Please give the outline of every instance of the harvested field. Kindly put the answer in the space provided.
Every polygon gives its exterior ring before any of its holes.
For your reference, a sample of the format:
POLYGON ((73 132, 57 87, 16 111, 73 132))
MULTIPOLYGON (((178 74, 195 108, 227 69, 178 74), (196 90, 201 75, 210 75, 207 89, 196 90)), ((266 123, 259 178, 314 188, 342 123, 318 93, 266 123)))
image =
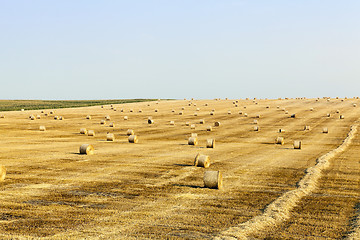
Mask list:
POLYGON ((75 108, 56 109, 56 115, 65 117, 62 121, 54 120, 54 115, 44 116, 49 111, 33 110, 0 112, 6 118, 0 118, 0 165, 6 166, 6 179, 1 183, 0 239, 215 239, 257 238, 262 239, 342 239, 359 233, 360 179, 360 128, 356 131, 360 110, 352 104, 359 104, 359 99, 322 99, 254 100, 238 100, 236 107, 233 100, 191 100, 183 100, 118 104, 111 106, 124 111, 113 111, 109 105, 75 108), (333 151, 333 155, 326 160, 328 164, 317 173, 316 183, 313 187, 305 189, 306 195, 298 194, 295 202, 283 202, 287 212, 283 216, 268 215, 272 205, 291 191, 297 192, 309 172, 316 168, 326 154, 333 151), (221 171, 223 182, 222 189, 204 188, 204 171, 221 171), (209 156, 212 164, 206 169, 194 166, 194 158, 198 153, 209 156), (91 144, 94 148, 94 155, 79 155, 79 146, 83 144, 91 144), (132 129, 141 140, 136 144, 129 144, 127 130, 132 129), (113 127, 99 122, 107 115, 117 124, 113 127), (188 145, 190 133, 197 133, 198 145, 188 145), (88 136, 79 132, 81 128, 92 129, 97 135, 88 136), (216 148, 206 148, 207 139, 216 139, 216 148), (284 145, 275 144, 274 139, 281 135, 285 140, 284 145), (302 140, 301 151, 294 149, 294 140, 302 140), (241 233, 242 226, 249 226, 256 221, 258 225, 241 233), (258 124, 262 131, 254 131, 254 121, 261 116, 258 124), (241 114, 228 114, 228 112, 238 113, 245 106, 248 118, 241 114), (107 132, 115 135, 115 141, 106 141, 107 132), (221 122, 221 127, 213 127, 211 132, 206 130, 209 125, 214 126, 216 122, 221 122), (283 109, 297 115, 295 119, 284 113, 283 109), (30 120, 29 115, 41 115, 40 119, 30 120), (46 126, 46 132, 39 131, 39 126, 46 126), (332 130, 323 135, 324 126, 332 130), (148 124, 149 117, 154 120, 153 124, 148 124), (311 126, 310 130, 304 131, 304 126, 311 126), (195 130, 189 127, 193 124, 197 124, 195 130), (340 113, 347 117, 340 120, 340 113), (169 121, 174 121, 177 125, 170 125, 169 121), (345 141, 351 133, 351 141, 345 141), (127 121, 123 121, 125 115, 129 117, 127 121), (208 114, 214 109, 215 115, 208 114))

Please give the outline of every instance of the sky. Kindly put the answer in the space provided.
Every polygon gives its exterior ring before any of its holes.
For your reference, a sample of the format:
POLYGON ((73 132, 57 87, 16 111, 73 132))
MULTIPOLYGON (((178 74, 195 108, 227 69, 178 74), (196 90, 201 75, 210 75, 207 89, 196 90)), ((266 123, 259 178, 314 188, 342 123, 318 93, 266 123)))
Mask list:
POLYGON ((0 99, 100 99, 163 98, 180 99, 193 97, 197 99, 229 98, 236 99, 249 97, 266 98, 291 97, 359 96, 360 82, 360 1, 354 0, 200 0, 63 0, 56 1, 40 0, 0 0, 0 99))

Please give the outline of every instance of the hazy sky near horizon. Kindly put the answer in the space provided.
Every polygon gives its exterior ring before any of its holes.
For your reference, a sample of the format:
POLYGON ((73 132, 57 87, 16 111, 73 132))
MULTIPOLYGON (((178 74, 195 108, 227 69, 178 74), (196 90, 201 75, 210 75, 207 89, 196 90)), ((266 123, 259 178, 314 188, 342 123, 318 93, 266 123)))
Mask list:
POLYGON ((250 97, 267 98, 288 97, 359 96, 360 79, 360 1, 356 0, 230 0, 226 1, 210 0, 104 0, 63 0, 59 1, 37 0, 0 0, 0 83, 0 99, 106 99, 139 98, 240 98, 250 97))

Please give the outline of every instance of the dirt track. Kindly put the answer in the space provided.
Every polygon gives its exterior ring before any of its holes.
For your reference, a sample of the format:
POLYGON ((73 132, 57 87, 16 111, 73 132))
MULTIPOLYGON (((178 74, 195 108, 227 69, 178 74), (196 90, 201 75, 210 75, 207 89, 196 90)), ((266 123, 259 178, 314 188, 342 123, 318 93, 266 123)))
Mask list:
MULTIPOLYGON (((168 101, 115 105, 117 111, 111 110, 109 106, 57 110, 55 114, 35 120, 28 119, 29 114, 38 115, 41 111, 5 112, 6 118, 0 120, 0 163, 8 168, 6 179, 1 184, 0 238, 37 238, 62 239, 66 238, 109 239, 211 239, 220 233, 262 214, 265 207, 287 191, 295 189, 299 181, 304 177, 306 169, 316 164, 316 159, 339 146, 359 117, 359 107, 352 107, 353 102, 359 104, 359 99, 332 99, 329 103, 324 99, 308 99, 304 100, 258 100, 256 105, 253 101, 240 100, 236 108, 231 100, 194 100, 195 105, 188 106, 189 101, 168 101), (224 190, 215 190, 203 188, 204 169, 191 166, 196 153, 209 154, 212 164, 209 170, 222 170, 224 178, 224 190), (91 143, 95 148, 95 154, 90 156, 78 155, 78 148, 83 143, 91 143), (139 144, 128 143, 126 133, 129 128, 134 130, 139 139, 139 144), (186 140, 193 131, 199 134, 199 146, 189 146, 186 140), (82 135, 78 132, 82 127, 95 130, 96 137, 82 135), (216 149, 205 148, 207 138, 216 138, 216 149), (294 150, 292 144, 294 140, 303 140, 303 150, 294 150), (284 136, 286 145, 274 145, 274 139, 278 136, 284 136), (253 131, 255 115, 259 115, 260 132, 253 131), (115 142, 106 142, 106 132, 114 132, 115 142), (215 121, 221 121, 221 126, 206 132, 206 126, 213 126, 215 121), (112 118, 106 125, 99 124, 106 114, 112 118), (156 121, 153 125, 146 124, 149 115, 156 121), (322 134, 322 127, 329 127, 329 134, 322 134), (53 115, 63 116, 66 120, 54 120, 53 115), (196 124, 196 129, 192 130, 185 122, 196 124), (46 126, 47 132, 38 131, 40 125, 46 126), (311 131, 303 131, 304 125, 310 125, 311 131), (240 116, 239 111, 247 113, 249 117, 240 116), (109 127, 109 122, 115 122, 115 128, 109 127), (286 133, 278 133, 279 128, 285 129, 286 133), (209 114, 212 109, 216 109, 213 117, 209 114), (339 120, 339 114, 344 114, 345 119, 339 120), (199 124, 199 119, 204 119, 206 124, 199 124), (295 112, 297 118, 289 118, 295 112), (175 126, 170 125, 171 120, 175 121, 175 126), (91 121, 85 118, 91 114, 91 121), (290 113, 285 114, 283 107, 290 113)), ((308 239, 341 238, 351 233, 359 204, 360 170, 357 154, 359 150, 359 132, 348 149, 331 160, 331 166, 324 171, 316 191, 299 202, 288 220, 275 228, 250 236, 260 238, 308 239)))

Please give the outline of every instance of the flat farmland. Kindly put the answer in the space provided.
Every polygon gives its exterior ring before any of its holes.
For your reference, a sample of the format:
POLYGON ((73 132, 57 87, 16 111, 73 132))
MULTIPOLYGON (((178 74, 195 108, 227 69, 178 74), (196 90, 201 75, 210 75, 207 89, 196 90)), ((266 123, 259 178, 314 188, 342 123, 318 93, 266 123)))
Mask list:
POLYGON ((360 178, 360 138, 357 128, 360 112, 360 99, 315 99, 245 100, 182 100, 141 102, 88 107, 56 109, 52 115, 49 110, 33 110, 0 112, 0 146, 0 165, 7 167, 6 179, 0 183, 0 239, 278 239, 358 239, 359 234, 360 178), (203 176, 207 170, 221 171, 223 175, 223 189, 211 189, 204 187, 203 176), (194 158, 199 153, 209 156, 211 164, 207 169, 193 166, 194 158), (95 149, 93 155, 79 155, 79 147, 83 144, 91 144, 95 149), (128 142, 127 129, 133 129, 139 140, 136 144, 128 142), (198 133, 198 146, 187 145, 191 133, 198 133), (95 137, 80 133, 81 127, 95 131, 95 137), (215 148, 206 148, 207 139, 216 139, 215 148), (294 140, 302 140, 301 150, 293 148, 294 140), (284 145, 275 144, 276 137, 284 137, 284 145), (114 133, 115 141, 107 141, 107 133, 114 133), (111 119, 103 124, 99 123, 108 115, 111 119), (45 126, 47 131, 40 131, 39 126, 45 126), (185 123, 195 124, 195 130, 185 123), (323 127, 328 127, 328 133, 323 133, 323 127), (149 116, 155 121, 148 125, 149 116), (30 120, 29 115, 35 115, 35 120, 30 120), (220 122, 220 126, 214 126, 214 122, 220 122), (54 116, 64 117, 57 121, 54 116), (255 126, 259 126, 259 131, 254 131, 255 126), (212 131, 206 130, 211 125, 212 131))

